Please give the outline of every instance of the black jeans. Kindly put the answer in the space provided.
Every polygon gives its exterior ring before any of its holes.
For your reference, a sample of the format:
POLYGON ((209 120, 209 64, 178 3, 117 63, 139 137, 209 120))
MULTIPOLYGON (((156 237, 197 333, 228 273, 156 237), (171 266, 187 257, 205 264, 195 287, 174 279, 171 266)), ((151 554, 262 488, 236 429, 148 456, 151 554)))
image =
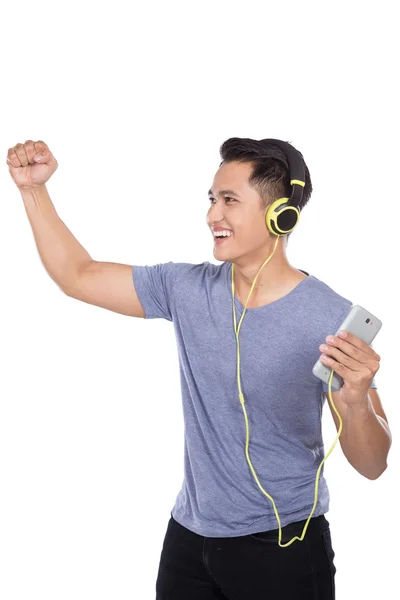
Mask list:
MULTIPOLYGON (((180 525, 171 515, 162 548, 156 587, 156 600, 335 600, 335 577, 334 552, 332 546, 329 522, 324 515, 311 518, 303 541, 296 540, 284 549, 278 545, 278 529, 249 535, 226 538, 212 538, 199 535, 180 525)), ((295 535, 300 537, 306 520, 288 524, 282 528, 282 543, 289 542, 295 535)))

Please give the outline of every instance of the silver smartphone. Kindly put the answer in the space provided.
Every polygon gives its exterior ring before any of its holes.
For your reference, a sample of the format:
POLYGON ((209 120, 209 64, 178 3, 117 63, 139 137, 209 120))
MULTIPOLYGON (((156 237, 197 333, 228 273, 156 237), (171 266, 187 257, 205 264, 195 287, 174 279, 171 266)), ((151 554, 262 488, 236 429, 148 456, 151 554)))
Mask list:
MULTIPOLYGON (((366 343, 370 345, 381 328, 382 323, 379 319, 362 307, 358 305, 353 305, 350 309, 348 314, 335 334, 337 336, 340 330, 348 331, 361 339, 366 343)), ((328 385, 331 372, 331 368, 324 364, 318 359, 313 368, 311 373, 328 385)), ((344 382, 341 376, 334 372, 332 378, 332 388, 341 388, 344 382)), ((320 343, 326 343, 325 340, 320 343)))

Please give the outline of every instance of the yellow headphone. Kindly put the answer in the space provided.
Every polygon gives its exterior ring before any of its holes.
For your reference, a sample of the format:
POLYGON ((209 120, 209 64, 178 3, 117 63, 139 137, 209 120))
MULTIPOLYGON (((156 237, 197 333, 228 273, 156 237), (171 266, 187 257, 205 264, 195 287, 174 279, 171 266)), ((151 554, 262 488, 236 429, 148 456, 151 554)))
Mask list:
POLYGON ((266 214, 266 224, 268 229, 272 234, 277 236, 273 251, 260 268, 252 284, 238 327, 236 327, 236 314, 234 302, 234 263, 232 263, 231 275, 232 287, 232 301, 234 324, 237 346, 237 372, 239 397, 244 413, 246 425, 246 457, 253 475, 261 491, 271 500, 278 523, 279 530, 278 545, 285 548, 290 545, 296 540, 303 541, 308 525, 316 506, 318 494, 319 475, 323 464, 333 450, 340 436, 342 429, 342 419, 333 402, 331 390, 333 373, 333 368, 329 378, 329 398, 332 406, 339 419, 340 424, 337 436, 332 446, 322 461, 317 471, 315 485, 314 506, 304 526, 301 537, 296 536, 286 544, 281 543, 282 535, 281 524, 274 500, 262 487, 255 472, 248 453, 249 439, 249 429, 244 397, 241 389, 240 374, 240 348, 238 336, 241 324, 246 311, 248 302, 259 274, 262 269, 269 261, 275 253, 280 237, 289 233, 295 228, 299 221, 300 213, 298 206, 302 198, 305 181, 305 169, 303 159, 294 147, 284 141, 272 139, 265 140, 266 141, 277 145, 283 150, 289 163, 290 179, 292 190, 290 198, 280 198, 271 204, 266 214))

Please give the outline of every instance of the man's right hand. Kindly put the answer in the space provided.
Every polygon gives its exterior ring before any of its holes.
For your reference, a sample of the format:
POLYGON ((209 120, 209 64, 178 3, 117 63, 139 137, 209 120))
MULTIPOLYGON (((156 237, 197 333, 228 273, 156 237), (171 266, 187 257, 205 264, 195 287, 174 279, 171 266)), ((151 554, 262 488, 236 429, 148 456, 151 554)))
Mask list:
POLYGON ((47 145, 42 141, 33 142, 32 140, 28 140, 23 144, 17 144, 8 150, 7 161, 11 176, 18 188, 22 189, 27 188, 35 188, 43 185, 47 182, 58 167, 57 161, 49 150, 47 145), (38 159, 39 154, 42 158, 38 159))

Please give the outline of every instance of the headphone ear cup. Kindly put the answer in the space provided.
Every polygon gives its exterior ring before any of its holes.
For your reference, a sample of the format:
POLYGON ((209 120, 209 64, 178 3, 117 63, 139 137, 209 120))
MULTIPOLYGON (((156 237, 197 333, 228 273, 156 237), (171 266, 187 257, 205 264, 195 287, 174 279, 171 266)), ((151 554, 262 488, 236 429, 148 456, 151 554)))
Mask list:
POLYGON ((296 207, 288 206, 287 205, 288 198, 280 198, 272 203, 268 209, 265 217, 268 230, 274 235, 285 235, 293 231, 299 221, 300 213, 296 207))

